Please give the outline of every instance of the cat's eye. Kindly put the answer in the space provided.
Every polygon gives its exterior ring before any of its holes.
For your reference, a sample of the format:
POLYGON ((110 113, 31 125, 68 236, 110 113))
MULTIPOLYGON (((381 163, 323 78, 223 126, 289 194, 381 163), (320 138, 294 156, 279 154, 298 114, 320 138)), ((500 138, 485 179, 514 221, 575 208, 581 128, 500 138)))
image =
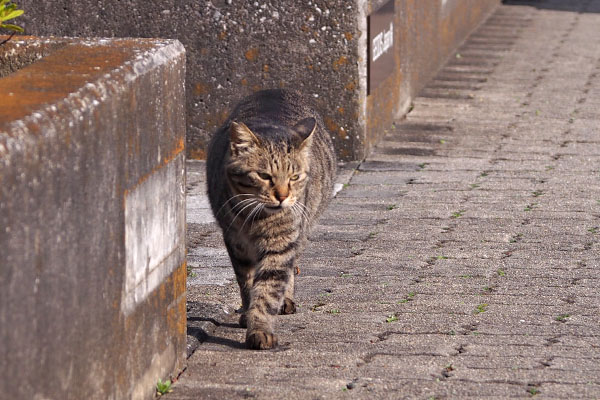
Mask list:
POLYGON ((266 173, 258 173, 259 177, 264 180, 271 180, 271 175, 270 175, 266 173))
POLYGON ((297 174, 295 174, 291 176, 290 179, 291 181, 295 181, 299 179, 299 175, 297 174))

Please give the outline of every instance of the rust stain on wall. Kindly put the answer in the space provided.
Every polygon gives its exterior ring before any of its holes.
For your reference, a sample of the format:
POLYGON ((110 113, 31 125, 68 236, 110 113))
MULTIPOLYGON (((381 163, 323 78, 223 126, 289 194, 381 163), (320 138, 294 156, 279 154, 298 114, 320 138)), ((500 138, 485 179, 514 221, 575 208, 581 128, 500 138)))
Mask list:
POLYGON ((340 56, 339 58, 334 61, 332 65, 334 70, 337 71, 341 68, 340 67, 348 63, 348 60, 346 56, 340 56))
POLYGON ((185 262, 175 270, 169 279, 169 283, 174 293, 170 298, 175 299, 175 304, 172 304, 169 308, 167 316, 167 322, 170 332, 176 332, 181 335, 185 335, 187 327, 186 324, 186 298, 185 294, 186 290, 187 268, 187 263, 185 262))
POLYGON ((76 91, 87 83, 100 79, 104 74, 108 73, 132 57, 130 49, 126 47, 90 46, 71 44, 57 50, 38 61, 13 73, 9 79, 0 79, 0 93, 23 93, 19 97, 0 95, 0 107, 3 111, 0 115, 0 124, 12 120, 20 119, 37 109, 38 104, 51 104, 76 91), (54 73, 49 73, 50 68, 54 73))
POLYGON ((259 52, 258 48, 251 48, 245 52, 245 57, 248 61, 253 62, 257 59, 259 52))
POLYGON ((189 159, 202 160, 206 159, 206 151, 202 148, 197 148, 195 149, 191 149, 188 153, 188 157, 189 159))
POLYGON ((335 134, 340 138, 345 140, 348 136, 347 132, 335 122, 332 118, 328 117, 324 118, 325 125, 328 131, 335 134))
POLYGON ((210 86, 202 82, 197 82, 194 86, 194 95, 199 96, 203 95, 210 92, 210 86))
POLYGON ((149 178, 150 176, 163 167, 174 160, 180 153, 184 152, 185 148, 185 142, 182 136, 177 141, 174 149, 168 151, 166 155, 153 167, 151 171, 145 174, 140 178, 137 181, 133 186, 124 190, 124 196, 127 196, 128 193, 137 187, 149 178))

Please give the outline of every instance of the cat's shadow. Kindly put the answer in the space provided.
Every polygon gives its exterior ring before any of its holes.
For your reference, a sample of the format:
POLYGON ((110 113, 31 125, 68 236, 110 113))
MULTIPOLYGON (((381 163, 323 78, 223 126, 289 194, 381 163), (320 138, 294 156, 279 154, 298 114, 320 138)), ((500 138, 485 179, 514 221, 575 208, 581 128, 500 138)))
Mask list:
MULTIPOLYGON (((225 346, 234 349, 248 351, 244 342, 209 334, 203 328, 188 325, 187 330, 187 334, 197 339, 199 343, 197 346, 201 346, 208 343, 225 346)), ((290 342, 281 343, 273 349, 269 350, 271 352, 275 352, 286 351, 290 349, 290 342)), ((244 329, 237 323, 218 323, 217 326, 237 329, 244 329)), ((208 321, 213 323, 217 322, 211 318, 199 317, 190 317, 187 322, 200 321, 208 321)))
POLYGON ((197 339, 200 345, 210 343, 226 346, 235 349, 245 349, 245 343, 226 338, 221 337, 208 334, 205 330, 197 326, 193 326, 193 322, 210 322, 216 326, 237 329, 242 329, 238 323, 227 323, 219 322, 212 318, 204 317, 188 317, 187 334, 197 339))
POLYGON ((216 336, 208 335, 204 343, 209 343, 226 346, 230 348, 242 350, 246 349, 245 343, 226 338, 216 336))

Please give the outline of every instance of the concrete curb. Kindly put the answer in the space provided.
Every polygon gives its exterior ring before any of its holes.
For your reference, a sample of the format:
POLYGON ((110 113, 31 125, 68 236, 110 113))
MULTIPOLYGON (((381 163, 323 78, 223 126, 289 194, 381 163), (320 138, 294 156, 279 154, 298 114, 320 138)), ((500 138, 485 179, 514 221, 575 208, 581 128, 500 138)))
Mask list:
POLYGON ((166 40, 37 38, 14 39, 1 49, 18 55, 29 64, 0 79, 0 272, 0 340, 7 350, 0 365, 2 397, 18 399, 48 398, 95 399, 118 398, 144 399, 154 396, 156 381, 184 368, 186 339, 185 288, 185 122, 184 103, 185 51, 179 42, 166 40))

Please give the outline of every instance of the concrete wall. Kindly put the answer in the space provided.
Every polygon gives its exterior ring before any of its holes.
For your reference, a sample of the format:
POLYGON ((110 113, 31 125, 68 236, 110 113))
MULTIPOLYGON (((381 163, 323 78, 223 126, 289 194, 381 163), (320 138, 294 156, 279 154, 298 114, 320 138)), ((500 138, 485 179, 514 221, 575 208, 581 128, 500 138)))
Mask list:
MULTIPOLYGON (((367 151, 373 145, 383 136, 393 120, 402 116, 408 111, 412 100, 434 75, 460 43, 500 4, 500 0, 395 0, 394 43, 395 71, 379 88, 374 90, 365 100, 361 98, 361 103, 367 109, 362 112, 366 121, 364 147, 367 151)), ((370 14, 385 2, 385 0, 363 1, 363 14, 370 14)), ((365 86, 366 75, 363 71, 366 66, 362 66, 361 75, 363 79, 361 88, 365 86)), ((359 54, 364 54, 365 43, 360 46, 359 54)))
POLYGON ((382 4, 384 0, 315 0, 311 1, 281 0, 144 1, 138 0, 56 0, 52 1, 22 0, 18 3, 27 11, 22 21, 29 34, 84 36, 121 36, 178 38, 184 45, 188 53, 187 84, 188 157, 204 159, 207 141, 214 130, 225 118, 231 107, 242 97, 257 89, 277 87, 295 88, 313 97, 331 132, 339 155, 343 159, 361 159, 382 135, 393 119, 406 112, 410 100, 468 33, 483 20, 500 1, 496 0, 395 0, 395 29, 394 50, 397 67, 393 77, 387 81, 385 87, 366 98, 366 67, 367 57, 366 18, 382 4))
POLYGON ((45 57, 0 79, 0 272, 0 341, 3 352, 0 364, 0 397, 10 399, 93 399, 152 398, 157 379, 182 370, 186 352, 184 143, 185 139, 185 113, 184 96, 185 56, 183 47, 176 41, 135 40, 66 41, 27 40, 13 40, 0 50, 23 56, 11 58, 14 64, 27 63, 41 55, 45 57))

